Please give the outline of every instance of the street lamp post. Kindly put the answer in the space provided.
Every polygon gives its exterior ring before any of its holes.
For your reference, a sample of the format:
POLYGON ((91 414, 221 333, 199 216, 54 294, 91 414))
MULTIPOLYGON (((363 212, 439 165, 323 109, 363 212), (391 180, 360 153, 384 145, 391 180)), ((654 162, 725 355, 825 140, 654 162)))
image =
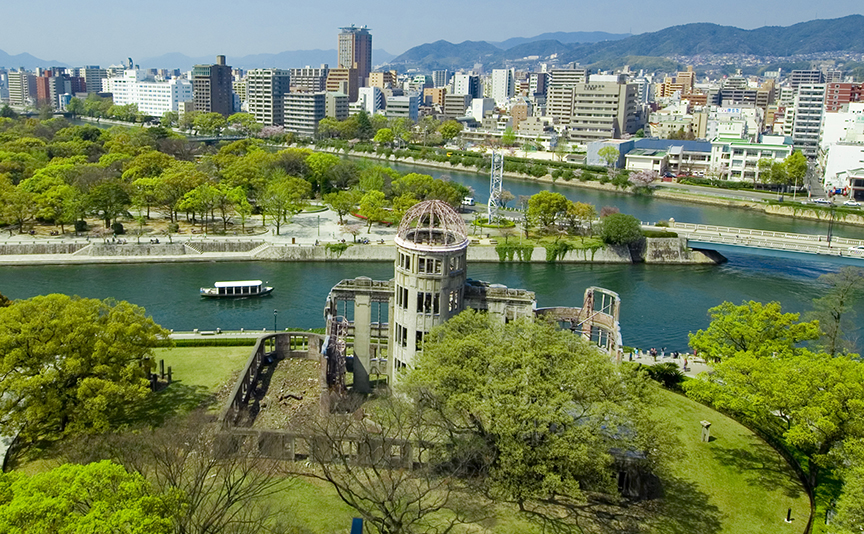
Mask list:
POLYGON ((277 318, 278 310, 274 309, 273 313, 274 319, 274 333, 278 332, 277 331, 277 318))

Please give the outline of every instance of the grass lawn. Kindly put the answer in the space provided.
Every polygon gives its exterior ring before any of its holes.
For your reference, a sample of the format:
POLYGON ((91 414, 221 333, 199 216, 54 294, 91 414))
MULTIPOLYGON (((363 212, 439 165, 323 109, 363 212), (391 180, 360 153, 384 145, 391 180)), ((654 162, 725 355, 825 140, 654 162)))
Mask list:
POLYGON ((219 391, 224 388, 231 389, 235 378, 243 368, 252 351, 251 346, 238 346, 236 347, 177 347, 154 350, 155 361, 164 360, 166 369, 171 366, 173 382, 170 386, 157 393, 153 401, 148 404, 143 414, 136 414, 136 417, 145 417, 150 420, 162 418, 169 414, 187 412, 203 404, 208 405, 211 411, 217 411, 222 407, 216 402, 219 391))
POLYGON ((657 408, 658 412, 676 428, 680 446, 678 457, 673 461, 665 484, 667 495, 663 519, 656 521, 655 532, 755 534, 803 532, 809 516, 809 500, 803 487, 792 469, 777 452, 742 425, 704 406, 679 395, 662 391, 663 405, 657 408), (711 438, 709 443, 701 442, 701 420, 711 421, 711 438), (783 522, 788 508, 792 508, 792 524, 783 522))

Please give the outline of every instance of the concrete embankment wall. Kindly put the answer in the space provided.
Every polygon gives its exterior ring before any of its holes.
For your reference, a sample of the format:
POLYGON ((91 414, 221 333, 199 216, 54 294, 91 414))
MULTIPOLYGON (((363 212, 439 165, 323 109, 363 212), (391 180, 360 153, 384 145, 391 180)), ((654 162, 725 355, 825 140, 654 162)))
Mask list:
MULTIPOLYGON (((370 245, 352 244, 342 251, 324 246, 265 244, 261 242, 213 242, 202 243, 118 244, 93 243, 82 247, 70 247, 68 251, 55 253, 26 253, 28 245, 14 245, 8 261, 0 253, 0 264, 56 264, 220 261, 394 261, 396 248, 392 245, 370 245)), ((724 259, 718 254, 718 259, 702 252, 688 249, 684 238, 670 239, 648 239, 644 250, 633 253, 626 246, 613 246, 592 250, 581 249, 569 251, 554 261, 561 263, 606 263, 625 264, 643 260, 647 263, 660 264, 687 264, 718 263, 724 259)), ((468 261, 480 263, 497 263, 502 261, 494 245, 471 245, 468 250, 468 261)), ((534 247, 528 263, 545 263, 547 253, 545 247, 534 247)), ((520 262, 519 258, 515 257, 507 262, 520 262)))
POLYGON ((190 241, 186 243, 201 253, 212 253, 216 252, 233 253, 248 252, 264 244, 263 240, 234 241, 218 240, 202 240, 198 241, 190 241))
POLYGON ((687 238, 656 238, 646 239, 644 247, 641 252, 642 262, 649 264, 714 264, 724 262, 725 258, 715 251, 707 251, 690 249, 687 245, 687 238))
POLYGON ((18 255, 41 254, 72 254, 88 246, 86 243, 17 243, 15 244, 4 244, 0 245, 0 255, 18 255))

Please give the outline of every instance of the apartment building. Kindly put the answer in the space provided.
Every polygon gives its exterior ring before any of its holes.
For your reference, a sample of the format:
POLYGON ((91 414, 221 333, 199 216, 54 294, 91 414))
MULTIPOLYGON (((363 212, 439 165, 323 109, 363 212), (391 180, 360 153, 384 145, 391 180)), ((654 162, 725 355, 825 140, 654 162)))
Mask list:
POLYGON ((34 75, 22 69, 9 71, 8 78, 9 104, 15 106, 27 106, 33 103, 36 93, 36 83, 34 75))
POLYGON ((453 76, 454 94, 459 95, 468 95, 474 98, 483 98, 483 89, 478 75, 458 73, 453 76))
POLYGON ((348 95, 349 102, 356 102, 358 98, 357 70, 346 68, 329 69, 326 84, 326 92, 336 92, 348 95))
POLYGON ((444 98, 444 116, 449 119, 460 117, 464 117, 466 114, 466 110, 471 106, 472 97, 467 94, 447 94, 444 98))
POLYGON ((610 138, 620 138, 622 134, 633 134, 639 129, 638 87, 634 84, 615 82, 589 82, 572 85, 550 85, 547 103, 547 114, 556 119, 571 141, 583 143, 610 138))
POLYGON ((826 84, 821 83, 817 84, 799 84, 795 102, 794 120, 792 124, 792 137, 795 147, 803 153, 809 159, 817 158, 820 131, 822 122, 826 89, 826 84))
POLYGON ((286 132, 289 132, 301 137, 316 138, 320 120, 327 116, 326 111, 326 92, 320 92, 311 93, 305 92, 293 92, 284 95, 284 121, 283 125, 286 132))
POLYGON ((279 69, 254 69, 247 72, 246 80, 246 99, 248 112, 254 116, 257 122, 266 125, 282 126, 284 122, 284 97, 289 92, 290 84, 290 75, 287 70, 279 69))
POLYGON ((420 99, 418 95, 414 94, 406 96, 397 96, 387 99, 385 114, 388 119, 407 118, 414 122, 418 121, 419 115, 419 107, 420 99))

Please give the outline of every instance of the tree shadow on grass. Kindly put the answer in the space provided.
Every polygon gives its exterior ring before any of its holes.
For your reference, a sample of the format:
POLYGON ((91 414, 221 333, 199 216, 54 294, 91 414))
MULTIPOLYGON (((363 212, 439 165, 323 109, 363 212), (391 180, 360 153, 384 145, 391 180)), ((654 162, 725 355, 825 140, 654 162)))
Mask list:
POLYGON ((726 466, 730 466, 743 475, 747 484, 767 491, 782 490, 785 496, 791 498, 800 497, 804 491, 798 478, 782 456, 756 437, 750 437, 750 443, 745 447, 727 447, 717 444, 712 447, 711 451, 717 461, 726 466))
POLYGON ((711 503, 710 495, 700 490, 698 485, 690 481, 677 477, 665 475, 663 479, 664 498, 644 503, 656 519, 652 522, 659 526, 651 530, 668 534, 712 534, 722 531, 723 514, 718 507, 711 503))
POLYGON ((601 495, 590 495, 587 503, 546 502, 523 512, 523 517, 538 526, 545 533, 594 532, 608 534, 633 534, 646 532, 661 532, 665 534, 715 534, 721 531, 723 514, 715 505, 711 504, 709 495, 701 491, 695 483, 680 478, 665 476, 662 482, 662 497, 648 500, 630 500, 601 495))
POLYGON ((121 423, 130 427, 151 426, 160 426, 169 418, 188 413, 197 408, 204 408, 215 402, 216 396, 206 387, 199 385, 185 385, 182 380, 177 380, 129 409, 125 419, 121 423))

